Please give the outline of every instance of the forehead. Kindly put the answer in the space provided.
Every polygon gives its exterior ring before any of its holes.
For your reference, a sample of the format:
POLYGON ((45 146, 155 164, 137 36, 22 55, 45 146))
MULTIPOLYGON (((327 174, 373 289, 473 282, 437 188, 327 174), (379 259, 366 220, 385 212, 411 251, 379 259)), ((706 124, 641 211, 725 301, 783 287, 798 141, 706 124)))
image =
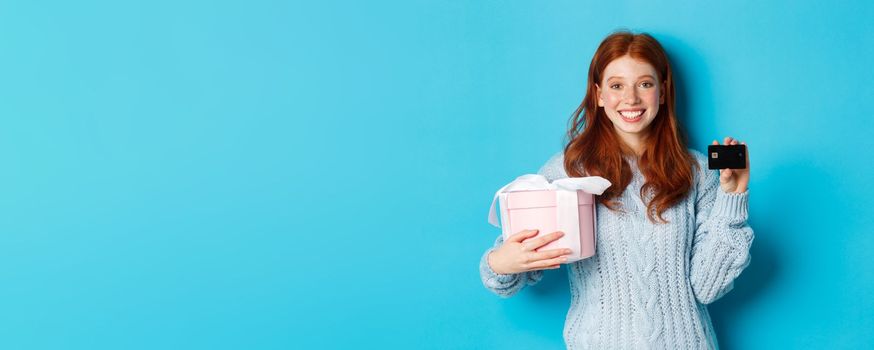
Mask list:
POLYGON ((657 77, 657 73, 654 67, 646 61, 635 59, 628 55, 625 55, 610 62, 605 69, 603 75, 603 79, 608 79, 613 78, 634 80, 642 76, 649 75, 653 77, 657 77))

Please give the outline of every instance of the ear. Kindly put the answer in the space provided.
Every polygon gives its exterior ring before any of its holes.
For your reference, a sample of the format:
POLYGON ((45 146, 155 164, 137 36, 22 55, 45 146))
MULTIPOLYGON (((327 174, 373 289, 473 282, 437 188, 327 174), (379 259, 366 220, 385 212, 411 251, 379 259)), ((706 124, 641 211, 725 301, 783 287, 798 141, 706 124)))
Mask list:
POLYGON ((666 81, 665 81, 660 85, 659 104, 664 104, 665 98, 665 91, 666 81))
POLYGON ((596 90, 596 96, 598 103, 597 103, 599 107, 603 107, 604 106, 604 102, 601 96, 601 92, 600 88, 598 84, 595 84, 596 90))

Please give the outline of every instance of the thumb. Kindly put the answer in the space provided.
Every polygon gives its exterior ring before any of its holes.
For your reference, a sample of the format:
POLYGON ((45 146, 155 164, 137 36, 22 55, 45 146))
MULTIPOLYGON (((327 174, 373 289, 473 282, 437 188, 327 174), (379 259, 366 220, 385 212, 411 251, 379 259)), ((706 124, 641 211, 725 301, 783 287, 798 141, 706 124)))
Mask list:
POLYGON ((514 242, 521 242, 526 239, 535 236, 538 232, 538 230, 534 229, 536 230, 524 230, 517 233, 510 237, 509 241, 514 242))
POLYGON ((726 181, 730 179, 732 177, 733 173, 732 169, 723 169, 722 174, 721 172, 720 178, 722 181, 726 181))

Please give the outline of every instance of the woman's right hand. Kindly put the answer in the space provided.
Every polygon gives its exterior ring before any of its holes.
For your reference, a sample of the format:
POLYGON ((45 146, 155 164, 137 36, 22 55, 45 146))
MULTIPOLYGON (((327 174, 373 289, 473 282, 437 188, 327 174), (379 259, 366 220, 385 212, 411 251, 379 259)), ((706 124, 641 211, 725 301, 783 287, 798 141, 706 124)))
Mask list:
POLYGON ((494 272, 500 274, 514 274, 529 271, 559 268, 561 264, 567 261, 567 255, 571 254, 571 249, 554 249, 542 251, 537 250, 543 246, 562 237, 564 233, 560 231, 553 232, 549 234, 529 240, 528 239, 537 235, 538 230, 523 230, 513 235, 498 248, 492 251, 488 257, 488 263, 494 272))

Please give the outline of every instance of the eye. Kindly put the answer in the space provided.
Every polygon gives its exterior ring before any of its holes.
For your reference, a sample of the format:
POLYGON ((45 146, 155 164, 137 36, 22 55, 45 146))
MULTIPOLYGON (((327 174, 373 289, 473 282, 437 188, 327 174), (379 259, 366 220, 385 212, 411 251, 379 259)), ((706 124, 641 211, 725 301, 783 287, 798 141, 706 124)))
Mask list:
POLYGON ((646 88, 652 87, 655 85, 650 82, 643 82, 641 85, 646 88))
POLYGON ((619 84, 612 84, 614 85, 610 85, 610 88, 614 89, 618 89, 618 87, 622 85, 619 84))

